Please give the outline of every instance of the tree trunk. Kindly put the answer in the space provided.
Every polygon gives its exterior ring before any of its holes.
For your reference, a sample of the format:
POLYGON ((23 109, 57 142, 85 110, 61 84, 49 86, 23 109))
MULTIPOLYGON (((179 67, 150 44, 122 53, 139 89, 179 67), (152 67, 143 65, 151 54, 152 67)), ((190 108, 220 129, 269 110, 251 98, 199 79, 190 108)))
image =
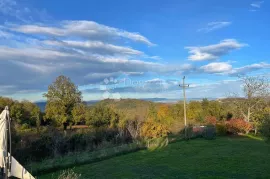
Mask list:
POLYGON ((250 107, 248 107, 247 122, 251 121, 250 120, 250 113, 251 115, 250 111, 250 107))

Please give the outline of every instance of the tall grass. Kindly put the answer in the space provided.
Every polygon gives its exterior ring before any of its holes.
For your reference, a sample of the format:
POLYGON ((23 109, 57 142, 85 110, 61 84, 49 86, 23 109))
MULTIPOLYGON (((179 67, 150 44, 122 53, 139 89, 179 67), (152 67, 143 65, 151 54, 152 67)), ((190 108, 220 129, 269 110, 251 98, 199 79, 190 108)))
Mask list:
POLYGON ((80 179, 81 175, 82 174, 78 174, 76 173, 71 169, 67 169, 69 170, 65 170, 59 175, 58 179, 80 179))

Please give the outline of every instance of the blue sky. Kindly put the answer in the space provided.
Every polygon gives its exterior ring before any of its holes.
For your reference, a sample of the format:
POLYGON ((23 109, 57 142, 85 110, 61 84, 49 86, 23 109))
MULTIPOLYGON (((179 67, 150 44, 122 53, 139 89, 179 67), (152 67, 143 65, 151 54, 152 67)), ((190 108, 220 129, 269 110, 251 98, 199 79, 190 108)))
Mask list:
POLYGON ((269 42, 270 38, 270 5, 268 1, 246 1, 186 0, 174 0, 166 2, 157 0, 141 1, 143 0, 129 1, 118 0, 114 1, 94 0, 67 1, 41 0, 0 0, 0 63, 1 67, 0 76, 0 95, 14 98, 19 100, 26 99, 33 101, 44 100, 42 95, 47 89, 48 85, 54 81, 57 76, 65 75, 78 85, 83 94, 84 100, 95 100, 107 98, 161 98, 176 99, 181 98, 181 90, 178 85, 184 75, 191 86, 187 91, 188 98, 217 97, 224 97, 232 92, 241 94, 241 83, 238 79, 237 75, 262 75, 269 76, 270 60, 269 42))

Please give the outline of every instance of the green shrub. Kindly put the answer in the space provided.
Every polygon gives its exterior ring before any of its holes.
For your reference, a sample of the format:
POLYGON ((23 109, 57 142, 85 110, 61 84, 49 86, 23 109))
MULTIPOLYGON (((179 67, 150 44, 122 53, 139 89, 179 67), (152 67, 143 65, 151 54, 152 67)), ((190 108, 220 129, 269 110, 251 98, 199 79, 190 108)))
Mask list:
POLYGON ((30 128, 30 125, 26 123, 25 123, 21 125, 21 130, 26 130, 30 128))
POLYGON ((14 156, 23 164, 33 161, 40 161, 47 158, 60 157, 70 153, 85 151, 92 151, 102 149, 107 147, 111 147, 132 142, 130 135, 124 134, 120 135, 120 132, 116 129, 104 129, 91 130, 87 129, 86 130, 70 131, 64 132, 56 130, 48 130, 39 135, 37 132, 32 131, 27 133, 20 133, 18 140, 14 137, 16 133, 13 134, 14 138, 12 145, 14 150, 14 156))
POLYGON ((69 150, 72 152, 76 151, 85 150, 85 149, 87 145, 86 136, 82 134, 75 134, 71 136, 70 136, 68 140, 69 150))
POLYGON ((263 136, 269 141, 270 141, 270 115, 269 115, 265 117, 261 126, 261 129, 260 130, 263 136))
POLYGON ((41 136, 40 140, 37 140, 32 143, 31 146, 29 146, 31 150, 32 150, 31 155, 32 156, 34 160, 41 160, 46 158, 49 157, 53 156, 53 140, 51 136, 45 135, 46 136, 41 136))
POLYGON ((216 132, 218 136, 223 136, 227 135, 227 129, 225 124, 221 123, 220 124, 216 124, 216 132))

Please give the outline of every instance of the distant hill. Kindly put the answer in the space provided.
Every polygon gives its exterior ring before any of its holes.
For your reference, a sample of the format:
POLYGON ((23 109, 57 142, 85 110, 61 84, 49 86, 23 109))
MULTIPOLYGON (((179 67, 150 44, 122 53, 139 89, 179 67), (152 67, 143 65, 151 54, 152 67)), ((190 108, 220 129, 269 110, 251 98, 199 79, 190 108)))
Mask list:
MULTIPOLYGON (((135 118, 135 116, 139 118, 144 119, 148 112, 149 107, 151 103, 153 103, 152 101, 148 101, 139 99, 124 99, 118 100, 110 99, 106 99, 97 103, 97 105, 107 106, 111 106, 118 110, 122 111, 128 118, 135 118)), ((158 104, 157 102, 156 104, 158 104)))
MULTIPOLYGON (((42 112, 46 111, 45 110, 46 105, 46 101, 41 101, 39 102, 35 102, 35 104, 39 107, 42 112)), ((95 100, 91 101, 86 101, 85 103, 88 105, 92 105, 100 101, 98 100, 95 100)))
MULTIPOLYGON (((129 98, 131 99, 122 99, 118 101, 119 100, 110 99, 100 100, 96 100, 86 101, 84 102, 88 105, 93 105, 97 103, 100 103, 106 105, 113 105, 111 104, 117 105, 114 107, 121 109, 130 109, 135 108, 139 106, 147 107, 148 110, 149 102, 162 103, 175 103, 182 100, 181 98, 179 99, 158 98, 149 98, 133 99, 129 98)), ((36 103, 43 113, 45 111, 46 101, 39 101, 41 102, 36 102, 36 103)), ((202 98, 188 98, 187 101, 195 101, 202 100, 202 98)), ((217 98, 207 98, 210 100, 214 100, 217 98)))
POLYGON ((46 102, 45 101, 41 102, 43 101, 39 102, 35 102, 35 104, 39 107, 42 112, 46 111, 45 110, 46 102))

